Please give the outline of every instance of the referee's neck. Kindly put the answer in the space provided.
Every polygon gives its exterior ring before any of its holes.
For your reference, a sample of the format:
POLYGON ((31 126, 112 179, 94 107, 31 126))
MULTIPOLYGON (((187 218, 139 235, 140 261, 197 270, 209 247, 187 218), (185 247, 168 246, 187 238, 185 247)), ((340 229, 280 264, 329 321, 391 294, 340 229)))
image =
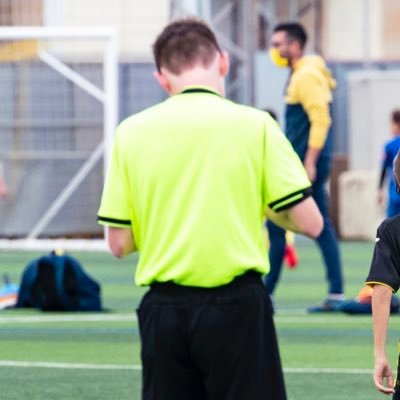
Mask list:
POLYGON ((189 86, 204 86, 214 90, 223 96, 225 96, 225 77, 229 70, 229 61, 228 56, 224 53, 220 53, 210 65, 206 66, 200 64, 194 65, 181 71, 179 74, 175 74, 165 68, 161 67, 161 70, 155 73, 155 77, 163 88, 171 95, 177 94, 183 91, 183 89, 189 86))
POLYGON ((199 67, 184 71, 179 76, 175 76, 171 79, 169 79, 171 90, 170 94, 172 95, 180 93, 187 87, 193 87, 198 86, 203 87, 207 87, 217 92, 223 96, 225 95, 224 81, 223 77, 219 76, 212 71, 199 67))

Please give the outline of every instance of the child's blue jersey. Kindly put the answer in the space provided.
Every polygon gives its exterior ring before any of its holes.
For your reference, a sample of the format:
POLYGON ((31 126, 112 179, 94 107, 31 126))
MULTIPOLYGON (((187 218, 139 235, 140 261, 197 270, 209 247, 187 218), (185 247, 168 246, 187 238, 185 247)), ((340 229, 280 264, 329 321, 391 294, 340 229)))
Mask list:
POLYGON ((384 149, 384 153, 382 165, 382 171, 384 175, 386 172, 389 179, 389 200, 388 198, 389 203, 400 203, 400 195, 396 193, 396 187, 393 174, 393 163, 396 156, 400 148, 400 136, 396 136, 396 137, 392 139, 386 143, 384 149))

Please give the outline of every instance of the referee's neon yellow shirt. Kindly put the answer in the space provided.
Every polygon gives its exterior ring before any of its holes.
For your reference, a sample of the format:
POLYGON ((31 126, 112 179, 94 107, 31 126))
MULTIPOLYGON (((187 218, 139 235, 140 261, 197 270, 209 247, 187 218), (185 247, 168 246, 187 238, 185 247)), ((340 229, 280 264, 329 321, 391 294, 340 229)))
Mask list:
POLYGON ((263 231, 264 213, 267 206, 277 211, 289 207, 306 197, 311 184, 299 159, 273 119, 265 112, 231 102, 210 89, 202 87, 191 87, 159 104, 126 119, 117 128, 112 155, 98 214, 99 224, 132 229, 140 254, 135 277, 137 285, 171 281, 184 286, 211 287, 223 285, 249 270, 267 273, 269 268, 263 231))

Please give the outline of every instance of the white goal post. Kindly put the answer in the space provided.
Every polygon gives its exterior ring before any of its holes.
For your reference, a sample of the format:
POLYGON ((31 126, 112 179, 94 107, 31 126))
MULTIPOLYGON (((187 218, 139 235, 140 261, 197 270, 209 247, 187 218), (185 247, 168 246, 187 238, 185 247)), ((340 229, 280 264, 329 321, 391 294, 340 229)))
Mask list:
MULTIPOLYGON (((26 176, 29 171, 19 172, 20 188, 11 181, 7 184, 11 189, 8 197, 0 200, 0 224, 3 219, 11 228, 1 233, 0 248, 36 248, 38 240, 43 239, 44 248, 53 248, 57 245, 67 246, 58 242, 64 233, 45 233, 46 229, 80 187, 84 186, 85 180, 103 157, 103 174, 108 160, 108 154, 112 145, 112 140, 118 119, 118 46, 116 29, 110 28, 72 28, 50 27, 0 27, 0 65, 8 66, 4 79, 9 75, 9 70, 24 62, 24 54, 12 53, 10 59, 2 60, 1 46, 29 41, 38 43, 35 53, 30 59, 34 59, 35 67, 29 67, 29 72, 24 74, 25 84, 20 80, 19 85, 25 85, 25 91, 29 92, 32 110, 35 108, 34 92, 40 85, 40 98, 50 98, 48 107, 54 107, 51 96, 46 96, 46 85, 49 89, 55 81, 54 74, 60 77, 63 87, 68 83, 68 91, 74 106, 77 110, 83 102, 99 103, 103 113, 102 120, 103 132, 100 139, 89 148, 86 138, 79 138, 84 151, 78 148, 63 148, 63 139, 58 131, 60 139, 50 150, 38 148, 26 149, 22 147, 16 150, 0 143, 0 163, 5 164, 6 177, 12 175, 13 161, 18 160, 51 160, 55 162, 69 159, 82 161, 68 177, 68 182, 64 182, 43 210, 30 222, 29 226, 14 228, 13 223, 6 219, 8 215, 19 213, 14 210, 16 202, 21 201, 21 196, 25 196, 25 203, 27 208, 36 203, 34 190, 30 190, 28 197, 24 190, 22 176, 29 182, 26 176), (101 70, 100 86, 72 65, 79 59, 80 65, 93 63, 90 51, 80 52, 73 51, 85 43, 94 43, 96 47, 96 73, 101 70), (46 80, 42 70, 46 71, 46 80), (75 93, 79 90, 79 98, 75 93)), ((43 118, 40 123, 35 120, 34 110, 29 112, 34 116, 30 119, 22 112, 18 112, 18 118, 12 118, 16 108, 27 108, 27 98, 14 100, 6 109, 11 109, 9 116, 0 112, 0 123, 15 130, 15 135, 20 135, 30 123, 33 130, 38 131, 44 126, 45 138, 40 138, 40 131, 32 140, 29 136, 28 142, 34 140, 38 143, 45 142, 52 133, 49 127, 54 123, 43 118)), ((43 181, 48 181, 52 187, 57 186, 51 183, 53 178, 50 165, 45 176, 34 176, 36 182, 40 181, 41 189, 45 188, 43 181)), ((57 128, 60 132, 69 129, 68 116, 59 119, 57 128)), ((66 113, 66 101, 63 91, 59 91, 60 105, 58 111, 66 113)), ((88 123, 84 118, 81 126, 74 126, 74 135, 78 135, 88 123)), ((91 204, 90 218, 95 218, 96 211, 91 204)), ((7 130, 10 139, 3 139, 8 145, 14 133, 7 130)), ((6 84, 0 84, 0 96, 8 96, 1 91, 6 84)), ((19 142, 23 143, 26 139, 23 134, 19 142)), ((13 89, 13 96, 21 96, 13 89)), ((81 244, 82 249, 87 249, 87 244, 81 244)), ((56 175, 61 166, 54 169, 56 175)), ((69 231, 65 236, 73 237, 69 231)), ((97 109, 98 105, 94 106, 90 109, 97 109)))

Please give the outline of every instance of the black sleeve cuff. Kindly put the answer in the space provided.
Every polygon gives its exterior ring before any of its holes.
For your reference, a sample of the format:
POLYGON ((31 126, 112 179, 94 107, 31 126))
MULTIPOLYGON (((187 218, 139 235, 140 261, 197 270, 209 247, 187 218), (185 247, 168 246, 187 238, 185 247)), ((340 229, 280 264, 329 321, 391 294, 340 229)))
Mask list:
POLYGON ((389 288, 395 293, 398 291, 399 287, 399 285, 397 284, 388 283, 383 280, 379 278, 375 279, 371 278, 367 278, 365 284, 369 286, 380 285, 381 285, 385 286, 389 288))
POLYGON ((129 227, 131 226, 131 221, 129 220, 124 220, 113 218, 106 217, 98 215, 97 217, 97 221, 106 223, 122 225, 129 227))
POLYGON ((312 193, 312 188, 311 186, 292 193, 280 199, 276 200, 268 205, 273 211, 278 212, 290 208, 299 203, 308 197, 310 197, 312 193))

